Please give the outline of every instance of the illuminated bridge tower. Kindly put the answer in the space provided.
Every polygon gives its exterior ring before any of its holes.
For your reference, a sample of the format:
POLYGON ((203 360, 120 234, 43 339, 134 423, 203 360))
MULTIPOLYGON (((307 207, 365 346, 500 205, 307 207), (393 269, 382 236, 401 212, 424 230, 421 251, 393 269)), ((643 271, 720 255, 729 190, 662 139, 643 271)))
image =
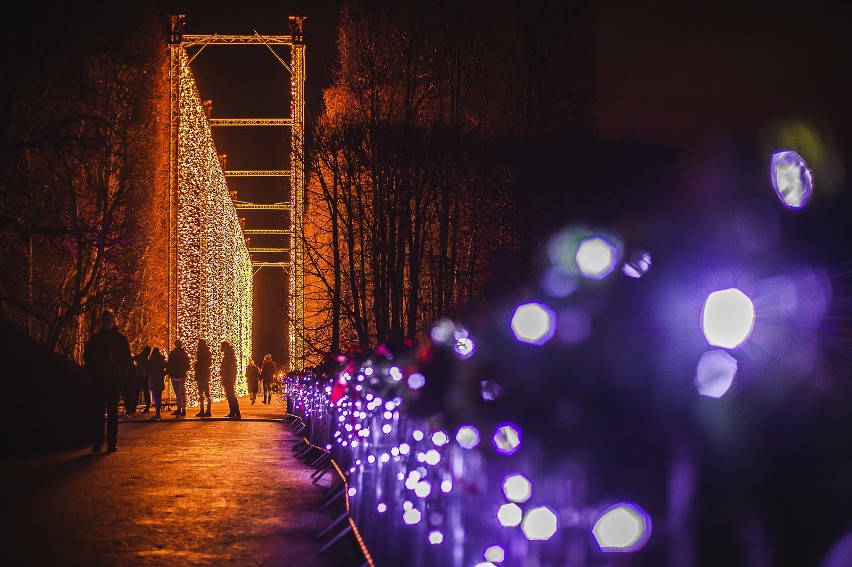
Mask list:
MULTIPOLYGON (((289 219, 284 226, 270 226, 242 231, 244 235, 282 235, 289 241, 286 247, 267 247, 247 248, 254 257, 250 262, 254 271, 265 268, 283 269, 287 276, 288 365, 290 370, 304 366, 304 288, 303 200, 305 179, 304 170, 304 107, 305 51, 303 32, 304 17, 294 16, 289 17, 290 35, 262 36, 256 32, 252 35, 182 35, 183 16, 170 16, 172 29, 170 37, 171 57, 171 85, 170 152, 169 180, 171 193, 177 199, 179 151, 179 87, 175 82, 180 76, 182 63, 187 65, 208 45, 260 45, 266 47, 290 75, 291 94, 290 101, 290 116, 277 118, 208 118, 209 127, 289 127, 291 132, 290 170, 227 170, 224 160, 222 170, 225 177, 290 177, 289 198, 275 203, 254 203, 234 201, 235 209, 278 210, 289 212, 289 219), (287 260, 279 262, 256 260, 265 253, 281 253, 289 255, 287 260), (290 54, 289 64, 275 52, 274 46, 288 46, 290 54), (194 56, 186 60, 183 55, 190 47, 197 47, 194 56)), ((170 330, 177 327, 177 306, 170 292, 169 302, 170 330)), ((177 270, 179 252, 170 245, 170 265, 177 270)), ((176 234, 172 233, 173 239, 177 243, 176 234)))

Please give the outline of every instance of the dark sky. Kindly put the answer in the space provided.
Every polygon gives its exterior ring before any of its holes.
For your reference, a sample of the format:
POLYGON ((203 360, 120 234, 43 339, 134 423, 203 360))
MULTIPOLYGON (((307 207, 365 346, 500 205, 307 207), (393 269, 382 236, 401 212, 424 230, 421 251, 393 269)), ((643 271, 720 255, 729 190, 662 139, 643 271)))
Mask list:
POLYGON ((838 3, 816 2, 763 1, 752 2, 724 0, 711 2, 595 0, 596 40, 599 85, 599 128, 603 133, 687 139, 732 129, 756 128, 780 116, 805 115, 832 123, 839 130, 850 130, 852 85, 850 37, 838 3))

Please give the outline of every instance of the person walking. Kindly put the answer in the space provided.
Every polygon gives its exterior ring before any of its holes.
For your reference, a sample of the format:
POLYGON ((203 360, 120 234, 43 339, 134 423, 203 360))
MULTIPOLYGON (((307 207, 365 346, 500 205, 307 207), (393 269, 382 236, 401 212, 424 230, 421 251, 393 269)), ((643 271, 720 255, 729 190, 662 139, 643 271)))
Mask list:
POLYGON ((210 381, 212 361, 212 355, 208 345, 205 339, 201 338, 198 342, 196 354, 196 360, 194 364, 194 370, 197 387, 199 406, 199 411, 195 417, 211 417, 210 381), (205 398, 207 402, 207 408, 205 411, 204 404, 205 398))
POLYGON ((132 354, 126 336, 118 331, 114 311, 107 309, 99 317, 99 330, 91 336, 84 348, 84 365, 91 381, 90 407, 92 431, 92 452, 99 453, 102 449, 106 438, 108 452, 114 452, 117 448, 118 414, 118 401, 123 381, 129 378, 132 371, 132 354), (106 411, 106 436, 104 429, 104 415, 106 411))
POLYGON ((251 404, 255 404, 256 398, 259 390, 260 370, 251 358, 246 368, 245 376, 247 381, 248 390, 251 404))
POLYGON ((143 413, 150 413, 151 400, 150 391, 148 385, 148 361, 151 351, 151 347, 146 345, 133 359, 134 364, 132 393, 134 402, 139 402, 140 392, 144 398, 145 408, 143 413))
POLYGON ((169 353, 167 361, 167 369, 176 398, 176 410, 171 414, 177 417, 182 417, 186 415, 186 395, 185 382, 187 373, 190 368, 190 360, 180 340, 176 340, 174 344, 174 349, 169 353))
POLYGON ((266 354, 264 357, 261 369, 261 376, 263 384, 263 404, 272 404, 272 384, 276 371, 276 365, 272 359, 271 354, 266 354))
POLYGON ((154 348, 148 360, 147 368, 148 382, 148 387, 155 410, 155 414, 148 419, 153 420, 161 420, 161 411, 162 393, 165 388, 165 378, 167 371, 167 366, 165 358, 158 348, 154 348))
POLYGON ((238 401, 235 390, 237 374, 237 365, 235 353, 233 347, 229 341, 225 340, 221 344, 222 359, 220 367, 220 376, 229 406, 229 414, 225 416, 226 418, 241 419, 241 415, 238 401))

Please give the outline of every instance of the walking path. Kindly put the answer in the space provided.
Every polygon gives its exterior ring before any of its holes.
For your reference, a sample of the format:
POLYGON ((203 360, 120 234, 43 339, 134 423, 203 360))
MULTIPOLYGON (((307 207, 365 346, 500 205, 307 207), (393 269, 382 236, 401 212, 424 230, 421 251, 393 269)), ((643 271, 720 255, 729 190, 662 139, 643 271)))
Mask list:
MULTIPOLYGON (((282 397, 276 394, 273 404, 250 404, 247 397, 239 399, 243 418, 240 422, 222 417, 228 413, 227 402, 213 403, 212 418, 194 418, 197 408, 187 408, 187 417, 177 418, 164 411, 162 421, 148 421, 149 413, 136 413, 120 421, 117 452, 93 454, 90 447, 43 456, 0 461, 0 519, 4 528, 3 562, 10 565, 101 565, 106 566, 153 565, 298 565, 302 567, 344 567, 360 565, 363 559, 336 547, 324 550, 319 536, 334 518, 321 504, 333 478, 326 474, 315 484, 311 476, 314 470, 294 456, 292 448, 299 440, 283 422, 285 414, 282 397)), ((62 416, 43 416, 62 428, 62 416)))

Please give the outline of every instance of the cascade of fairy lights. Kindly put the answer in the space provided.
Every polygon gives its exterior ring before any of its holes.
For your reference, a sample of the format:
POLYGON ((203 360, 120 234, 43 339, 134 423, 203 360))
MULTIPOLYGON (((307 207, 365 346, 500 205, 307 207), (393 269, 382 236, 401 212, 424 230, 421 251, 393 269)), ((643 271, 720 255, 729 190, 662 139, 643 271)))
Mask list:
MULTIPOLYGON (((211 378, 211 394, 217 401, 225 397, 218 372, 221 342, 226 339, 234 345, 238 368, 237 395, 248 394, 242 371, 251 356, 252 334, 252 265, 237 213, 231 198, 211 132, 210 124, 189 66, 187 54, 182 50, 180 86, 180 123, 178 245, 178 336, 194 363, 197 341, 204 337, 213 353, 213 366, 211 378)), ((196 386, 194 380, 187 380, 187 398, 189 406, 196 403, 196 386)))

